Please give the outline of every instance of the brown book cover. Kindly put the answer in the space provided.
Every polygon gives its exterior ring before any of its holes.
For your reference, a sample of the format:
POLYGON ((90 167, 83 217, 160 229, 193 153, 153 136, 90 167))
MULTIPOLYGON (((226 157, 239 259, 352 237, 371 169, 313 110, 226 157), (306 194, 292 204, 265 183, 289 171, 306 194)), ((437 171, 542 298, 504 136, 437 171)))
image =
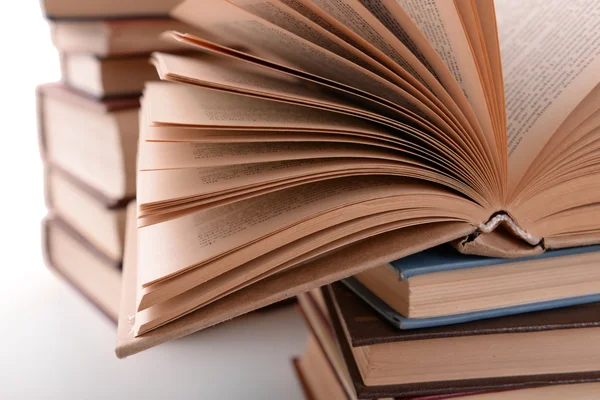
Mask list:
MULTIPOLYGON (((115 132, 104 132, 108 135, 116 134, 120 135, 120 148, 113 151, 124 152, 125 161, 124 166, 124 172, 126 179, 125 188, 118 194, 112 195, 113 191, 103 191, 104 185, 92 185, 77 177, 81 171, 74 169, 68 170, 60 167, 57 162, 53 161, 51 151, 49 147, 50 139, 50 130, 47 126, 53 115, 46 115, 46 99, 51 99, 71 105, 76 109, 74 115, 78 115, 80 110, 90 112, 111 118, 119 118, 117 113, 135 113, 139 109, 140 101, 138 97, 128 97, 99 100, 68 88, 60 83, 53 83, 38 86, 36 90, 38 134, 38 143, 41 157, 45 164, 50 164, 54 168, 61 171, 62 176, 68 176, 71 181, 76 181, 79 187, 83 188, 99 201, 110 208, 122 208, 135 196, 131 195, 132 189, 128 187, 135 185, 135 179, 132 184, 128 174, 135 163, 135 157, 130 160, 133 151, 137 152, 137 147, 131 148, 137 141, 137 125, 135 129, 135 142, 131 137, 130 132, 123 132, 120 126, 115 128, 115 132)), ((98 149, 91 149, 92 152, 98 149)))
POLYGON ((100 100, 88 95, 70 89, 60 83, 50 83, 41 85, 36 88, 36 93, 38 132, 38 142, 43 160, 46 160, 46 146, 44 120, 44 112, 43 101, 45 96, 52 96, 98 113, 105 113, 141 107, 139 97, 132 97, 112 98, 100 100))
POLYGON ((505 390, 544 385, 591 382, 600 380, 600 371, 573 373, 521 376, 396 385, 366 386, 363 382, 348 342, 354 347, 405 340, 417 340, 470 335, 479 335, 514 332, 526 332, 556 329, 571 329, 600 326, 600 304, 596 303, 560 309, 480 321, 445 327, 407 331, 396 330, 379 318, 376 313, 339 282, 323 288, 323 292, 337 340, 345 360, 359 398, 364 399, 382 397, 401 397, 485 390, 505 390), (347 340, 345 331, 349 333, 347 340))
POLYGON ((41 6, 46 18, 50 19, 73 20, 95 20, 100 18, 104 19, 137 18, 149 18, 164 17, 168 16, 169 12, 180 0, 148 0, 144 1, 130 0, 113 0, 91 1, 63 0, 41 0, 41 6))
MULTIPOLYGON (((311 308, 315 316, 319 318, 321 323, 328 328, 328 333, 335 339, 335 332, 332 325, 322 309, 313 295, 311 291, 298 296, 299 300, 298 309, 305 321, 311 333, 313 334, 325 355, 330 366, 336 372, 336 376, 340 385, 344 386, 341 380, 340 375, 341 371, 337 371, 328 353, 316 328, 308 315, 309 311, 304 308, 311 308)), ((398 397, 395 399, 412 400, 439 400, 460 397, 472 396, 478 394, 491 392, 482 390, 480 391, 451 393, 431 395, 422 396, 398 397)), ((348 394, 348 398, 356 398, 353 391, 352 394, 348 394)))
MULTIPOLYGON (((53 258, 49 243, 50 238, 49 231, 51 227, 59 229, 67 233, 73 239, 83 246, 93 254, 106 261, 114 263, 114 261, 97 249, 83 237, 73 228, 56 216, 50 216, 43 220, 41 227, 42 251, 45 263, 48 268, 63 279, 80 294, 91 304, 107 318, 116 325, 117 323, 114 313, 107 309, 101 304, 95 300, 93 296, 89 293, 66 274, 62 270, 61 266, 56 264, 53 258)), ((121 269, 121 264, 113 264, 116 269, 121 269)))
POLYGON ((301 386, 306 399, 307 400, 313 400, 314 396, 312 394, 302 371, 298 364, 299 364, 299 359, 297 358, 293 358, 292 361, 292 365, 297 376, 301 386))

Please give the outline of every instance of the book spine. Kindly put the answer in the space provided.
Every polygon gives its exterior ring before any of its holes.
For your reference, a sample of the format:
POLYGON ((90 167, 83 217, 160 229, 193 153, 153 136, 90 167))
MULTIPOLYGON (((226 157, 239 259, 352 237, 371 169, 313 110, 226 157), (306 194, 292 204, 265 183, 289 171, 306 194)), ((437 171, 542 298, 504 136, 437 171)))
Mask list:
POLYGON ((531 234, 526 231, 516 223, 512 217, 505 213, 498 213, 493 216, 485 223, 480 224, 477 230, 481 233, 490 233, 495 230, 498 226, 502 225, 513 234, 524 241, 533 246, 536 246, 542 244, 543 238, 538 237, 531 234))

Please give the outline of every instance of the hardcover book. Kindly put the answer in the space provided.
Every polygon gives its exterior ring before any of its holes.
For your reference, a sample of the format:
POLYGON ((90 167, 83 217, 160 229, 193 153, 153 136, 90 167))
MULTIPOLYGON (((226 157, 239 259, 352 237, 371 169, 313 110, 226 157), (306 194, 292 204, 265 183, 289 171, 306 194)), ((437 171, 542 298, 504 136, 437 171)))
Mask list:
POLYGON ((184 24, 169 18, 126 19, 93 19, 84 21, 58 20, 50 21, 51 37, 54 45, 61 53, 82 54, 91 54, 102 57, 111 56, 136 55, 147 54, 153 51, 172 51, 182 48, 178 43, 166 41, 160 35, 168 29, 185 30, 191 29, 184 24))
MULTIPOLYGON (((309 398, 322 399, 334 398, 354 400, 358 397, 342 355, 335 341, 334 332, 328 316, 325 301, 319 288, 298 296, 300 311, 306 321, 310 331, 306 349, 301 358, 297 360, 295 364, 301 383, 309 398)), ((471 392, 467 393, 450 393, 438 395, 410 397, 401 397, 406 400, 434 400, 451 399, 467 397, 482 392, 471 392)))
POLYGON ((360 273, 342 281, 352 290, 388 320, 400 329, 408 329, 457 323, 481 319, 600 301, 600 245, 551 250, 536 256, 514 259, 492 258, 461 254, 449 245, 442 245, 360 273))
POLYGON ((69 87, 99 99, 111 97, 140 96, 146 82, 159 79, 155 69, 149 62, 148 54, 140 55, 116 57, 99 57, 89 54, 62 54, 61 61, 64 81, 69 87))
POLYGON ((465 391, 517 389, 532 386, 600 381, 598 356, 585 340, 596 340, 600 323, 598 319, 600 303, 590 304, 449 326, 408 331, 396 330, 376 315, 374 311, 341 284, 337 283, 322 289, 328 315, 334 330, 334 337, 340 349, 353 386, 359 398, 437 394, 465 391))
POLYGON ((600 243, 600 186, 598 156, 599 35, 594 17, 600 8, 596 1, 524 3, 515 1, 321 0, 214 0, 208 8, 201 0, 187 0, 175 8, 171 15, 207 34, 171 32, 171 39, 201 53, 197 58, 156 53, 152 59, 163 82, 147 84, 142 103, 138 174, 138 204, 135 271, 137 279, 123 289, 135 304, 126 307, 132 317, 131 336, 120 342, 117 353, 124 356, 302 292, 450 241, 462 253, 507 257, 531 256, 552 249, 600 243), (544 29, 531 31, 536 22, 545 21, 544 29))
POLYGON ((119 315, 121 279, 121 264, 116 262, 85 239, 82 235, 56 215, 52 215, 43 222, 42 242, 47 266, 67 281, 98 309, 112 321, 116 323, 119 315))
POLYGON ((89 0, 85 1, 75 0, 41 0, 41 3, 47 17, 51 19, 75 19, 98 18, 151 17, 163 17, 167 15, 172 8, 178 4, 181 0, 146 0, 142 1, 136 0, 89 0))
POLYGON ((124 249, 126 206, 133 199, 127 198, 114 201, 106 198, 68 172, 47 164, 45 174, 46 202, 48 208, 80 233, 90 243, 117 263, 121 263, 124 249))
MULTIPOLYGON (((298 296, 300 306, 300 310, 310 329, 311 333, 306 351, 296 364, 297 369, 306 392, 313 397, 325 396, 332 391, 330 386, 343 388, 345 395, 344 399, 356 399, 358 393, 354 390, 365 386, 359 381, 354 384, 349 373, 352 367, 347 367, 337 341, 333 327, 321 289, 316 289, 298 296), (305 359, 310 359, 303 364, 311 363, 313 367, 303 368, 301 361, 305 359)), ((394 397, 399 399, 414 400, 463 399, 467 400, 500 399, 578 399, 585 400, 593 398, 587 397, 599 390, 600 382, 563 385, 557 385, 528 389, 490 390, 478 391, 467 393, 451 393, 404 397, 394 397)), ((372 399, 377 397, 376 388, 371 388, 370 393, 365 393, 364 397, 372 399)))
POLYGON ((37 88, 39 136, 40 149, 44 161, 69 173, 92 188, 106 199, 105 203, 118 202, 125 198, 136 197, 136 155, 137 151, 139 99, 137 97, 112 99, 101 101, 75 92, 59 84, 48 84, 37 88))

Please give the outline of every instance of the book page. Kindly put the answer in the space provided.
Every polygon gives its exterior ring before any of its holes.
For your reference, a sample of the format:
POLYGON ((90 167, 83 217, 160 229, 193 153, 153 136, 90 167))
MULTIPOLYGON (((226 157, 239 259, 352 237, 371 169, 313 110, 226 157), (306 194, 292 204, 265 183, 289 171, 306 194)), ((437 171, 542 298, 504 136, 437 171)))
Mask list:
MULTIPOLYGON (((428 70, 418 57, 411 52, 415 47, 402 41, 398 42, 394 36, 378 21, 364 8, 357 3, 353 3, 362 15, 358 15, 359 19, 367 18, 376 26, 376 30, 358 25, 358 31, 367 29, 378 38, 380 44, 396 49, 396 53, 408 58, 412 66, 427 82, 427 87, 411 75, 388 54, 379 47, 369 42, 363 31, 363 36, 351 29, 352 23, 346 25, 309 0, 283 0, 282 2, 314 23, 314 25, 330 32, 365 55, 369 56, 368 60, 372 60, 370 70, 380 69, 380 64, 388 68, 383 70, 385 77, 398 85, 439 112, 443 113, 443 117, 452 124, 457 131, 463 131, 466 135, 465 139, 468 144, 473 131, 473 124, 472 111, 467 117, 472 122, 467 122, 463 114, 466 111, 458 107, 454 96, 456 84, 450 75, 451 81, 455 83, 448 89, 441 85, 433 72, 428 70), (391 71, 395 72, 390 76, 391 71)), ((446 84, 450 72, 441 70, 441 77, 442 83, 446 84)), ((428 42, 421 34, 420 38, 420 45, 428 42)), ((348 10, 355 18, 357 11, 348 10)), ((420 32, 413 23, 413 32, 420 32)), ((440 69, 435 71, 440 74, 440 69)))
MULTIPOLYGON (((497 140, 496 147, 499 151, 500 155, 492 153, 480 123, 464 92, 449 69, 435 49, 397 0, 359 0, 363 5, 376 17, 401 41, 412 51, 416 51, 419 60, 429 67, 437 77, 458 107, 449 107, 463 127, 469 134, 466 138, 465 148, 472 146, 476 148, 476 152, 481 155, 488 155, 486 161, 497 159, 491 163, 491 168, 494 172, 496 181, 495 186, 503 189, 505 185, 502 178, 506 176, 505 167, 506 161, 502 162, 506 157, 502 155, 503 141, 497 140)), ((496 139, 505 136, 505 129, 494 126, 496 139)), ((493 34, 496 38, 495 22, 493 18, 484 20, 486 25, 493 25, 493 34)), ((502 113, 497 111, 497 107, 493 107, 495 119, 498 115, 502 115, 505 107, 501 106, 502 113)), ((496 95, 492 94, 491 102, 495 105, 496 95)), ((491 1, 478 1, 478 6, 491 1)), ((496 59, 499 65, 499 50, 496 59)), ((502 88, 502 81, 499 86, 502 88)))
POLYGON ((437 78, 466 117, 471 129, 481 134, 479 124, 465 95, 458 83, 440 56, 417 25, 405 11, 397 0, 360 0, 361 4, 364 6, 418 58, 420 62, 430 70, 437 78))
POLYGON ((192 84, 236 93, 254 95, 258 97, 296 103, 358 116, 396 128, 409 129, 405 121, 426 131, 431 131, 431 127, 416 118, 401 114, 396 111, 372 104, 368 104, 368 108, 362 105, 365 102, 350 94, 338 95, 333 90, 295 78, 285 73, 254 64, 230 58, 210 56, 203 56, 194 58, 168 54, 155 53, 152 58, 163 80, 192 84))
POLYGON ((160 53, 154 53, 152 57, 163 81, 176 79, 188 83, 192 82, 210 87, 227 89, 244 93, 254 93, 268 97, 294 100, 310 105, 321 106, 368 116, 380 120, 389 120, 380 115, 370 112, 347 98, 336 96, 325 91, 316 85, 309 85, 301 80, 280 72, 237 60, 207 55, 192 58, 179 55, 160 53))
POLYGON ((237 95, 193 86, 160 82, 147 83, 146 90, 149 110, 148 117, 154 124, 167 125, 197 126, 231 128, 255 128, 266 129, 272 127, 283 129, 301 129, 307 126, 316 131, 341 131, 370 133, 385 132, 381 127, 358 118, 313 108, 237 95))
MULTIPOLYGON (((275 247, 272 251, 263 254, 236 268, 231 268, 230 255, 222 257, 209 265, 191 270, 163 282, 159 282, 141 289, 138 310, 142 310, 163 302, 180 294, 202 285, 202 290, 209 292, 208 299, 213 300, 230 291, 219 287, 231 281, 232 276, 238 276, 259 272, 259 274, 244 281, 238 288, 251 284, 267 275, 284 270, 307 260, 368 237, 391 230, 412 225, 417 221, 411 217, 415 212, 394 211, 356 219, 325 229, 291 242, 287 239, 288 244, 275 247), (210 293, 211 287, 219 291, 217 295, 210 293), (364 230, 360 230, 366 223, 372 227, 364 230)), ((443 217, 419 218, 419 222, 424 224, 436 221, 448 221, 443 217)), ((261 246, 263 251, 266 247, 262 242, 256 242, 251 247, 261 246)))
POLYGON ((269 247, 267 243, 256 242, 252 246, 260 256, 235 268, 225 264, 219 259, 216 264, 224 265, 220 274, 216 274, 212 264, 206 268, 200 268, 173 278, 167 282, 154 285, 160 288, 150 293, 142 289, 145 295, 138 302, 139 307, 136 316, 136 326, 139 327, 138 334, 142 334, 170 320, 174 319, 275 274, 290 269, 299 264, 363 239, 418 223, 423 224, 449 221, 446 217, 411 218, 416 212, 397 212, 381 213, 374 216, 359 218, 314 233, 293 241, 288 236, 284 240, 289 243, 265 253, 264 248, 269 247), (156 298, 162 299, 157 303, 156 298))
MULTIPOLYGON (((478 220, 487 218, 486 213, 472 202, 452 194, 448 190, 427 184, 405 179, 370 176, 347 178, 304 185, 246 200, 233 204, 186 215, 184 217, 139 229, 140 246, 145 250, 139 254, 140 264, 145 267, 140 273, 140 284, 144 286, 182 272, 194 266, 202 264, 236 249, 273 234, 280 230, 306 220, 318 221, 314 218, 328 210, 336 210, 371 199, 384 199, 390 196, 426 193, 434 195, 431 201, 436 201, 435 193, 449 200, 455 199, 457 208, 462 205, 478 220)), ((400 209, 423 206, 425 201, 423 196, 418 202, 399 202, 397 198, 391 203, 400 209)), ((368 215, 372 212, 363 207, 357 210, 358 214, 368 215)), ((328 225, 335 225, 334 220, 329 220, 328 225)), ((342 213, 346 217, 351 215, 342 213)))
MULTIPOLYGON (((398 86, 441 117, 448 123, 453 124, 452 129, 469 131, 469 127, 460 110, 442 86, 436 79, 409 50, 400 42, 375 18, 357 3, 354 4, 362 18, 368 18, 369 23, 375 25, 373 31, 379 40, 384 43, 391 42, 390 46, 403 54, 417 72, 427 83, 427 87, 386 55, 381 49, 367 42, 363 45, 372 49, 368 53, 364 53, 329 32, 324 28, 282 3, 274 0, 230 0, 235 4, 256 15, 299 36, 365 68, 374 72, 398 86), (376 53, 375 49, 379 51, 379 56, 375 59, 366 54, 376 53), (387 68, 381 64, 389 59, 385 64, 387 68)), ((344 27, 349 34, 348 28, 344 27)))
POLYGON ((548 175, 548 171, 550 167, 557 168, 556 160, 564 158, 564 152, 576 145, 577 148, 589 146, 583 146, 580 142, 584 136, 594 129, 600 126, 600 85, 597 85, 585 98, 569 115, 563 122, 549 140, 534 162, 530 167, 525 176, 521 181, 517 191, 521 196, 521 190, 531 191, 531 185, 532 181, 539 179, 539 176, 548 175))
POLYGON ((273 55, 280 61, 285 62, 287 66, 299 68, 304 71, 345 85, 349 88, 355 88, 390 102, 396 106, 420 113, 427 112, 427 108, 402 89, 372 72, 302 38, 223 0, 214 0, 209 8, 201 6, 201 2, 188 0, 175 9, 173 13, 175 17, 193 25, 198 26, 224 41, 248 48, 253 54, 264 55, 273 55))
MULTIPOLYGON (((466 161, 467 165, 479 165, 482 158, 481 151, 474 150, 468 143, 469 136, 463 137, 459 135, 438 116, 430 110, 430 122, 417 118, 413 115, 390 114, 388 110, 384 110, 377 104, 366 104, 360 97, 341 94, 347 101, 337 96, 333 97, 329 95, 328 87, 319 87, 327 93, 312 94, 312 90, 302 90, 288 82, 290 78, 281 80, 269 78, 273 76, 285 75, 282 71, 269 69, 264 75, 260 71, 267 69, 261 65, 253 64, 232 59, 232 64, 240 66, 229 70, 228 63, 224 61, 215 65, 205 62, 200 58, 193 59, 169 55, 155 54, 156 64, 166 79, 181 82, 252 95, 259 97, 311 106, 358 116, 390 127, 412 135, 426 146, 433 145, 445 153, 450 154, 448 158, 456 159, 454 153, 460 154, 464 158, 473 160, 466 161), (248 63, 248 68, 241 66, 248 63), (252 71, 247 76, 246 70, 252 71)), ((158 140, 153 135, 151 140, 158 140)))
MULTIPOLYGON (((284 61, 285 67, 293 67, 309 73, 341 84, 349 90, 359 90, 363 93, 375 95, 377 101, 386 101, 390 104, 431 121, 445 134, 457 139, 452 139, 460 143, 469 140, 460 137, 461 127, 454 120, 454 113, 444 114, 434 103, 425 104, 391 82, 316 45, 280 28, 229 3, 217 1, 208 10, 195 6, 196 2, 187 0, 175 10, 173 14, 191 24, 202 27, 225 42, 234 43, 249 49, 254 54, 266 54, 276 55, 275 59, 284 61), (254 40, 248 41, 249 36, 254 40), (312 61, 319 59, 318 63, 312 61)), ((494 178, 492 155, 488 152, 474 151, 466 144, 473 160, 468 163, 480 165, 481 170, 490 177, 492 191, 498 191, 498 178, 494 178)), ((441 92, 435 92, 437 96, 448 95, 434 78, 434 82, 441 88, 441 92)), ((456 115, 462 115, 458 109, 456 115)))
POLYGON ((142 142, 139 154, 138 167, 140 171, 185 168, 198 168, 245 164, 251 162, 255 163, 276 161, 339 157, 361 157, 361 152, 370 149, 369 155, 377 151, 377 147, 393 149, 391 145, 372 143, 376 147, 357 145, 350 143, 307 142, 283 143, 272 142, 252 143, 196 143, 174 142, 142 142))
MULTIPOLYGON (((402 22, 407 31, 395 29, 393 24, 390 29, 370 12, 370 8, 376 11, 383 21, 394 19, 396 15, 385 14, 387 9, 382 3, 378 6, 373 2, 367 2, 364 7, 358 0, 318 0, 313 3, 322 9, 322 13, 339 21, 345 29, 349 29, 365 42, 364 46, 372 49, 371 53, 377 52, 380 59, 390 59, 393 65, 400 66, 405 71, 404 64, 410 64, 427 89, 433 93, 443 106, 438 104, 439 109, 450 118, 449 122, 457 130, 465 133, 465 147, 469 148, 474 139, 479 156, 487 157, 487 161, 494 158, 494 154, 490 151, 489 138, 482 129, 481 123, 464 96, 450 96, 449 93, 456 95, 460 90, 457 83, 439 57, 428 57, 433 63, 436 74, 429 71, 404 43, 405 41, 414 47, 417 41, 422 49, 431 56, 435 51, 420 32, 417 26, 411 21, 409 16, 404 14, 405 18, 402 22), (414 43, 411 38, 417 39, 414 43)), ((401 73, 395 68, 396 73, 401 73)), ((394 10, 398 10, 398 4, 394 10)))
POLYGON ((503 65, 508 123, 509 185, 511 191, 515 188, 530 165, 560 125, 593 88, 600 83, 600 30, 598 26, 600 11, 600 2, 593 0, 574 1, 548 0, 527 1, 511 0, 496 0, 496 7, 503 65))
MULTIPOLYGON (((187 85, 178 85, 162 83, 148 83, 146 89, 149 113, 147 117, 156 125, 165 126, 173 124, 195 127, 195 126, 229 128, 260 129, 274 128, 284 130, 310 130, 321 132, 355 133, 392 140, 406 147, 410 147, 427 155, 427 159, 440 159, 439 153, 444 154, 442 158, 451 159, 459 164, 470 165, 456 153, 462 149, 456 147, 456 151, 417 130, 393 131, 379 125, 354 117, 312 108, 236 95, 187 85), (414 133, 413 139, 409 140, 402 133, 414 133), (430 148, 437 149, 433 153, 430 148)), ((473 168, 468 168, 468 173, 477 173, 473 168)))
POLYGON ((391 58, 394 62, 424 85, 429 88, 435 78, 403 43, 399 41, 357 0, 313 0, 313 3, 356 33, 369 43, 391 58))
POLYGON ((495 140, 491 115, 491 110, 488 103, 474 56, 472 52, 457 9, 453 1, 443 0, 437 0, 424 2, 419 0, 397 0, 425 35, 449 69, 463 91, 476 115, 488 143, 495 149, 495 140))
POLYGON ((282 2, 275 0, 228 0, 243 9, 268 21, 311 42, 336 54, 356 64, 368 69, 372 69, 382 76, 386 75, 389 76, 393 75, 390 71, 348 43, 304 16, 282 2))
MULTIPOLYGON (((326 158, 320 159, 292 160, 213 167, 142 171, 139 174, 140 185, 138 193, 138 202, 140 206, 150 203, 168 201, 171 205, 173 200, 192 196, 197 197, 208 196, 212 194, 258 186, 264 183, 272 183, 304 176, 318 176, 325 173, 336 171, 350 173, 363 169, 379 167, 400 168, 399 164, 384 161, 346 158, 326 158)), ((390 159, 396 158, 390 154, 390 159)))

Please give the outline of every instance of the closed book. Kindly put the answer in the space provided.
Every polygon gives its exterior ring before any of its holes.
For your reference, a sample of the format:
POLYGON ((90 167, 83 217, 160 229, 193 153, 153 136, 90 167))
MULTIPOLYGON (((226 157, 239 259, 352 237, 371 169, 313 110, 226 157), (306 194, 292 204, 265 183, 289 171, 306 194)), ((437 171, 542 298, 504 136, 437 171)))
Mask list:
POLYGON ((122 263, 124 243, 126 206, 133 198, 125 198, 117 200, 107 198, 68 172, 57 167, 47 164, 45 170, 46 204, 53 213, 59 215, 61 219, 73 227, 90 243, 117 263, 122 263))
POLYGON ((140 96, 147 81, 157 80, 158 76, 155 69, 149 62, 149 54, 122 56, 102 57, 87 53, 81 54, 69 54, 63 53, 61 59, 61 64, 63 72, 63 79, 67 86, 81 92, 100 99, 113 97, 140 96))
POLYGON ((337 283, 324 288, 323 295, 339 347, 359 398, 439 394, 463 391, 515 389, 531 386, 564 383, 578 383, 600 380, 600 355, 595 344, 600 334, 600 303, 595 303, 533 313, 434 328, 400 331, 383 321, 373 310, 342 284, 337 283))
POLYGON ((61 53, 76 54, 91 54, 97 56, 126 56, 147 54, 153 51, 172 51, 181 49, 181 45, 160 37, 162 33, 169 30, 189 30, 186 25, 173 19, 164 17, 165 18, 127 19, 99 19, 83 21, 59 20, 50 22, 52 43, 61 53))
MULTIPOLYGON (((299 379, 307 394, 307 398, 333 399, 332 394, 337 393, 336 399, 353 400, 357 399, 357 394, 339 348, 336 343, 333 328, 330 322, 320 289, 316 289, 298 296, 300 312, 306 321, 310 331, 307 347, 302 357, 295 362, 295 366, 299 375, 299 379)), ((482 392, 478 391, 465 393, 451 393, 436 395, 430 395, 405 398, 407 400, 436 400, 460 398, 471 396, 482 392)))
POLYGON ((47 266, 67 281, 70 285, 84 296, 91 304, 116 324, 119 313, 121 277, 121 264, 116 262, 89 242, 75 229, 55 215, 51 215, 43 222, 42 243, 47 266))
POLYGON ((43 160, 71 174, 99 193, 109 201, 118 202, 123 198, 134 197, 136 192, 135 166, 137 150, 139 98, 118 98, 101 101, 74 91, 60 84, 41 85, 37 90, 38 106, 39 141, 43 160))
POLYGON ((441 245, 360 273, 343 281, 350 288, 400 329, 408 329, 449 324, 590 302, 600 301, 600 271, 597 267, 600 263, 600 246, 585 246, 554 250, 533 256, 513 259, 484 257, 459 253, 451 245, 441 245))
POLYGON ((146 0, 142 1, 134 0, 92 0, 88 1, 70 0, 41 0, 42 7, 47 17, 53 19, 89 19, 100 18, 149 17, 160 17, 167 16, 172 8, 181 0, 146 0))

